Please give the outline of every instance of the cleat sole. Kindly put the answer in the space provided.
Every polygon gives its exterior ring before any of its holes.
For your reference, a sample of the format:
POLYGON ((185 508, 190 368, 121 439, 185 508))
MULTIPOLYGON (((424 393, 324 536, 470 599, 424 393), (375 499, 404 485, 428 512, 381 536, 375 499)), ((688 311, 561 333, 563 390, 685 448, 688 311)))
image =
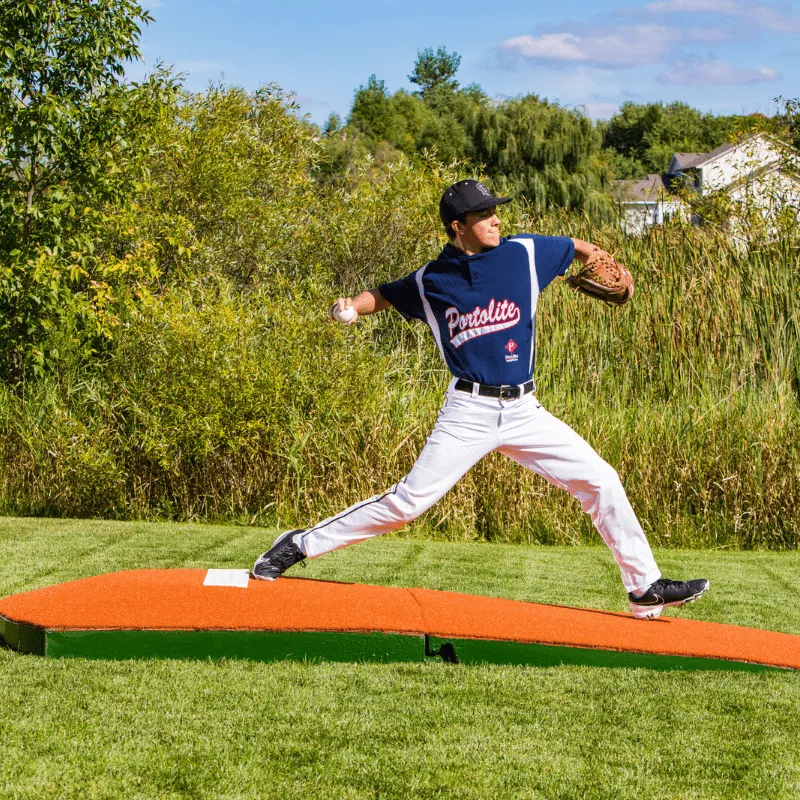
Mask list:
POLYGON ((257 580, 268 581, 273 581, 277 580, 277 577, 273 577, 261 576, 251 571, 250 573, 251 577, 257 580))
POLYGON ((659 617, 664 608, 671 607, 679 607, 689 603, 693 603, 703 595, 710 587, 708 584, 707 586, 695 594, 688 598, 670 603, 666 603, 660 606, 648 607, 647 610, 635 610, 632 604, 632 613, 635 619, 655 619, 659 617))

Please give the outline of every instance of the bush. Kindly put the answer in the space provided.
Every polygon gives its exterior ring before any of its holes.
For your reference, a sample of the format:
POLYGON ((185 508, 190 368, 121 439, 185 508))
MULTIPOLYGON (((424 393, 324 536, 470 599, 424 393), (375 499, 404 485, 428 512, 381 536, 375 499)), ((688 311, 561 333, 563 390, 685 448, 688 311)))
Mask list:
MULTIPOLYGON (((328 323, 324 312, 333 299, 407 273, 433 257, 445 240, 435 209, 443 187, 465 174, 461 166, 400 157, 381 167, 365 156, 345 181, 318 182, 318 142, 277 89, 253 95, 218 86, 202 98, 186 96, 174 120, 165 120, 149 183, 142 183, 135 235, 152 250, 161 276, 124 308, 100 358, 69 349, 73 337, 66 321, 49 333, 61 352, 56 368, 20 393, 4 386, 0 394, 0 508, 4 513, 212 520, 306 525, 391 485, 410 468, 432 425, 449 376, 424 325, 404 323, 393 311, 363 319, 353 329, 328 323)), ((721 231, 671 225, 634 240, 582 213, 545 213, 518 201, 502 211, 507 229, 576 236, 602 244, 628 263, 638 283, 632 304, 612 309, 572 293, 557 281, 540 301, 537 364, 538 396, 618 468, 647 533, 656 544, 751 547, 796 547, 800 541, 799 326, 797 315, 798 241, 793 233, 738 251, 721 231)), ((472 470, 448 496, 411 529, 411 535, 508 541, 577 542, 596 536, 576 503, 495 453, 472 470)))

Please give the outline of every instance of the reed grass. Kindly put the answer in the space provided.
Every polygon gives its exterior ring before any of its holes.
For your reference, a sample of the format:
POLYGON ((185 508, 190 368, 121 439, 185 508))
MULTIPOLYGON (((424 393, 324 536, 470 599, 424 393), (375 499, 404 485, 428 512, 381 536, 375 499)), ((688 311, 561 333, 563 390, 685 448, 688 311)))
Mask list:
MULTIPOLYGON (((423 324, 406 325, 394 311, 363 319, 352 329, 330 324, 324 314, 331 300, 415 269, 442 244, 431 209, 436 188, 455 176, 442 167, 399 163, 319 193, 307 229, 278 251, 259 281, 245 286, 198 258, 205 271, 155 294, 123 319, 110 349, 92 363, 67 362, 20 394, 0 386, 0 514, 220 521, 305 526, 392 485, 410 468, 432 425, 449 376, 423 324)), ((506 210, 505 230, 576 236, 603 245, 629 265, 637 282, 633 301, 620 309, 593 302, 557 281, 541 297, 538 316, 536 381, 542 404, 570 424, 616 467, 653 543, 686 547, 795 548, 800 540, 800 321, 798 317, 798 236, 791 229, 779 238, 754 237, 750 248, 737 248, 726 231, 674 223, 639 238, 626 238, 612 221, 598 225, 585 215, 557 213, 535 216, 518 202, 506 210)), ((495 454, 474 468, 441 503, 408 529, 408 535, 442 539, 556 543, 592 541, 596 535, 577 502, 495 454)))

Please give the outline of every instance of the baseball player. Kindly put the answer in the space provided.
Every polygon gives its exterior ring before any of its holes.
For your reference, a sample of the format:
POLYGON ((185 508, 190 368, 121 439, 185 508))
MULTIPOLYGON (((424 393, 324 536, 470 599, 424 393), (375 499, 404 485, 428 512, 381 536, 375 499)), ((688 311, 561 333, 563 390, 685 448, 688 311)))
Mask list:
MULTIPOLYGON (((440 200, 440 216, 450 240, 436 258, 405 277, 364 292, 354 298, 339 298, 329 311, 332 318, 347 324, 392 306, 408 320, 419 320, 428 326, 452 378, 432 432, 409 473, 383 493, 356 504, 310 528, 285 531, 255 563, 252 573, 256 579, 275 580, 294 564, 402 527, 430 508, 480 459, 495 449, 576 497, 616 559, 635 618, 657 618, 666 606, 678 606, 699 598, 710 586, 706 579, 679 582, 663 578, 617 474, 575 431, 544 409, 535 394, 534 374, 536 309, 539 295, 558 276, 565 275, 574 259, 586 265, 601 250, 580 239, 524 234, 501 238, 497 207, 511 198, 495 197, 480 181, 466 180, 450 185, 440 200)), ((632 279, 621 293, 624 301, 633 293, 632 279)), ((599 297, 595 281, 587 292, 599 297)), ((579 275, 569 279, 578 288, 579 275)))

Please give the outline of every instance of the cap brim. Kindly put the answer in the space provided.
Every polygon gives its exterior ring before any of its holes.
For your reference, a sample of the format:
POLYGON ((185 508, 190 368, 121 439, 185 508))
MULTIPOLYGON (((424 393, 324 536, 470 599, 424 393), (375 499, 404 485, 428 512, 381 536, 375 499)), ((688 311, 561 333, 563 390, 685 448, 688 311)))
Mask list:
POLYGON ((471 207, 467 213, 482 211, 492 207, 508 203, 512 201, 512 198, 489 197, 484 199, 480 202, 471 207))

